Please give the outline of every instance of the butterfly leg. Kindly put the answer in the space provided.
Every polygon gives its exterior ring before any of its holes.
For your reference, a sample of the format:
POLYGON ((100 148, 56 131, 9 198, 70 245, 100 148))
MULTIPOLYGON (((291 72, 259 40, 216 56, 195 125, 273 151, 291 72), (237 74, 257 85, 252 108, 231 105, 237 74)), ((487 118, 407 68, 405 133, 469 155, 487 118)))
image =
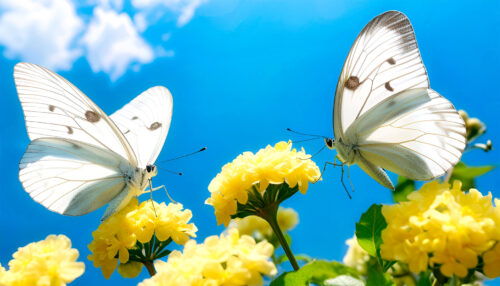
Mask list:
POLYGON ((352 192, 356 191, 355 190, 353 186, 353 184, 350 178, 349 169, 349 165, 347 165, 347 175, 351 188, 352 192))
POLYGON ((155 191, 162 188, 164 189, 166 193, 168 198, 174 203, 178 203, 176 201, 172 199, 167 190, 165 186, 164 185, 160 185, 162 186, 156 187, 152 190, 155 191))
POLYGON ((341 182, 349 198, 349 199, 353 199, 352 198, 347 188, 346 187, 346 186, 343 179, 344 171, 343 165, 341 165, 341 182))
POLYGON ((317 180, 314 181, 315 184, 317 182, 322 178, 323 174, 326 170, 327 165, 333 165, 334 167, 337 166, 342 166, 341 164, 337 164, 336 162, 337 158, 335 156, 335 159, 333 163, 331 162, 325 162, 325 164, 324 165, 321 173, 317 180))
POLYGON ((155 217, 157 216, 154 204, 153 196, 152 194, 154 190, 152 186, 152 182, 150 178, 149 180, 149 184, 150 192, 151 198, 150 196, 152 207, 153 205, 154 214, 155 212, 155 217))

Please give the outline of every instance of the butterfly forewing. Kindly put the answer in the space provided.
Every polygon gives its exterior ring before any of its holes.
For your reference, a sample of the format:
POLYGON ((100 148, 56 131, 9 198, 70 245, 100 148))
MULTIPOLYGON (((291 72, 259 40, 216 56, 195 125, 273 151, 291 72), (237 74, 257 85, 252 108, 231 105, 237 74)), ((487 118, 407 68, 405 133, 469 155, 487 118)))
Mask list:
POLYGON ((23 108, 28 134, 31 140, 48 137, 70 139, 98 146, 111 152, 115 152, 125 158, 133 165, 137 165, 136 156, 125 137, 105 113, 77 88, 59 75, 38 65, 26 63, 20 63, 15 66, 14 77, 19 97, 23 108))
POLYGON ((157 86, 149 89, 142 93, 136 98, 122 108, 111 115, 110 117, 116 124, 127 139, 137 156, 138 166, 144 168, 148 165, 154 163, 160 152, 167 136, 171 120, 173 104, 172 96, 166 87, 157 86))
POLYGON ((336 139, 342 138, 344 142, 348 140, 345 136, 345 131, 354 121, 381 101, 392 95, 404 90, 414 88, 429 88, 428 77, 419 52, 412 27, 407 17, 402 13, 395 11, 389 11, 378 16, 368 23, 358 36, 349 53, 340 76, 336 91, 334 107, 334 133, 336 139))

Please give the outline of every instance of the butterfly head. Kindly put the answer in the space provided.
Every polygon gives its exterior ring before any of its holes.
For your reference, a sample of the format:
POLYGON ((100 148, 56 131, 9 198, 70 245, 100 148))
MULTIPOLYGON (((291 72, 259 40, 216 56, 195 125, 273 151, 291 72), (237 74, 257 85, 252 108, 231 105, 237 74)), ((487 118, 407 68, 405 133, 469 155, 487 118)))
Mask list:
POLYGON ((325 144, 327 147, 328 148, 332 150, 335 148, 335 139, 331 138, 328 138, 326 137, 324 138, 325 144))
POLYGON ((158 172, 158 171, 155 165, 147 165, 146 168, 147 173, 150 178, 156 176, 158 172))

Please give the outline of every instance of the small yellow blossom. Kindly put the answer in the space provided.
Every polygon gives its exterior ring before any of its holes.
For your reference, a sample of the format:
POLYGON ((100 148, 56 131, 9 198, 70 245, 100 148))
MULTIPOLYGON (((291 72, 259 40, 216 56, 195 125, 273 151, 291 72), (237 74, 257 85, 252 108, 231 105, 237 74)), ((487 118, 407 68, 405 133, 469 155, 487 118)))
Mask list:
POLYGON ((237 203, 246 204, 248 199, 248 195, 252 188, 256 188, 259 192, 264 193, 269 184, 277 185, 285 183, 291 188, 298 186, 300 192, 304 194, 307 190, 309 182, 315 182, 320 176, 320 172, 317 166, 303 150, 299 151, 293 150, 291 142, 279 142, 273 147, 269 145, 264 149, 259 150, 256 154, 249 152, 245 152, 237 157, 236 159, 222 167, 222 171, 212 180, 208 188, 211 193, 211 198, 207 199, 206 203, 214 207, 218 225, 222 223, 227 226, 231 219, 231 215, 236 214, 237 210, 237 203))
POLYGON ((464 121, 466 126, 466 136, 467 140, 470 140, 477 137, 482 134, 486 131, 486 127, 484 123, 479 120, 478 118, 470 118, 467 113, 463 110, 459 110, 460 115, 464 121))
POLYGON ((424 185, 418 192, 414 192, 408 196, 409 201, 390 206, 383 206, 382 212, 387 222, 387 227, 382 233, 383 243, 381 247, 381 254, 383 258, 390 260, 397 260, 409 264, 410 271, 418 273, 425 270, 430 266, 439 265, 442 274, 449 277, 453 275, 460 277, 466 277, 468 270, 478 266, 478 257, 491 248, 500 238, 500 212, 493 206, 491 194, 484 196, 476 189, 472 189, 467 193, 461 191, 461 185, 460 181, 455 181, 451 190, 449 184, 440 184, 434 181, 424 185))
MULTIPOLYGON (((263 239, 265 237, 270 237, 273 233, 272 229, 267 221, 255 215, 251 215, 241 219, 236 219, 232 220, 228 227, 229 229, 236 228, 241 235, 252 235, 259 239, 263 239)), ((277 217, 278 224, 281 230, 286 232, 293 229, 297 225, 299 220, 297 212, 291 208, 287 208, 279 207, 277 217)))
POLYGON ((497 243, 493 249, 485 253, 483 256, 484 268, 483 266, 484 273, 487 277, 491 278, 495 278, 500 276, 500 242, 497 242, 497 243))
POLYGON ((7 272, 2 266, 0 270, 0 285, 10 285, 8 286, 35 285, 64 286, 80 276, 84 273, 85 265, 81 262, 76 262, 79 255, 78 250, 71 248, 71 242, 69 238, 63 235, 49 235, 46 239, 41 241, 32 243, 20 248, 13 254, 13 258, 9 263, 9 269, 7 272))
POLYGON ((262 275, 275 275, 277 271, 276 267, 269 259, 273 252, 273 246, 266 241, 256 242, 252 237, 245 235, 240 236, 236 229, 232 229, 225 235, 208 237, 202 244, 197 244, 193 239, 187 242, 182 253, 178 251, 172 251, 167 262, 158 261, 155 265, 157 272, 155 276, 140 283, 139 286, 156 286, 183 285, 187 286, 194 285, 263 285, 262 275))
POLYGON ((139 262, 133 261, 129 261, 129 262, 122 264, 119 265, 117 269, 121 276, 125 278, 133 278, 137 277, 140 273, 142 269, 143 264, 139 262))
MULTIPOLYGON (((178 203, 171 203, 167 205, 164 203, 158 204, 149 200, 138 204, 138 200, 135 198, 124 208, 111 216, 99 226, 97 230, 92 233, 94 239, 88 246, 92 254, 88 256, 89 260, 93 261, 95 267, 100 267, 105 278, 108 279, 117 267, 118 261, 123 265, 129 261, 129 250, 135 247, 137 242, 144 243, 149 242, 154 235, 161 241, 165 241, 170 238, 178 244, 184 244, 191 237, 196 237, 197 228, 193 223, 187 224, 192 216, 191 210, 182 210, 182 204, 178 203), (115 257, 118 253, 118 259, 115 257)), ((134 264, 136 268, 137 271, 137 264, 134 264)), ((124 266, 126 270, 128 266, 124 266)))
POLYGON ((367 263, 370 259, 370 255, 358 244, 356 236, 352 238, 347 240, 346 243, 349 247, 347 252, 343 259, 343 263, 348 266, 355 268, 359 273, 363 275, 367 273, 367 263))

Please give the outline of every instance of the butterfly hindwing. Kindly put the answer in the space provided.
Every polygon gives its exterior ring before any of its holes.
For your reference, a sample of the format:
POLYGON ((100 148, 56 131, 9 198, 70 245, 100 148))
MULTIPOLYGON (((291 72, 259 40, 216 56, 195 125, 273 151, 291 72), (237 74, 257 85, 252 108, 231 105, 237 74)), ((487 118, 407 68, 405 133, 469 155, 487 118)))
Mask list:
POLYGON ((345 131, 354 121, 381 101, 390 96, 404 90, 414 88, 429 88, 428 77, 419 52, 413 29, 407 17, 398 11, 389 11, 378 16, 368 23, 358 36, 349 53, 340 76, 335 95, 334 112, 334 133, 336 139, 342 138, 346 142, 345 131))
POLYGON ((430 89, 421 88, 407 90, 389 97, 361 116, 346 132, 346 136, 357 140, 357 147, 362 158, 375 163, 381 167, 414 180, 429 180, 442 175, 459 161, 466 144, 465 139, 465 125, 462 119, 450 102, 436 92, 430 89))
POLYGON ((54 138, 42 138, 31 141, 19 165, 20 170, 19 177, 24 188, 34 200, 53 211, 62 214, 75 216, 82 215, 100 208, 121 193, 127 186, 124 175, 122 170, 126 167, 133 168, 124 158, 117 154, 93 145, 68 139, 54 138))

